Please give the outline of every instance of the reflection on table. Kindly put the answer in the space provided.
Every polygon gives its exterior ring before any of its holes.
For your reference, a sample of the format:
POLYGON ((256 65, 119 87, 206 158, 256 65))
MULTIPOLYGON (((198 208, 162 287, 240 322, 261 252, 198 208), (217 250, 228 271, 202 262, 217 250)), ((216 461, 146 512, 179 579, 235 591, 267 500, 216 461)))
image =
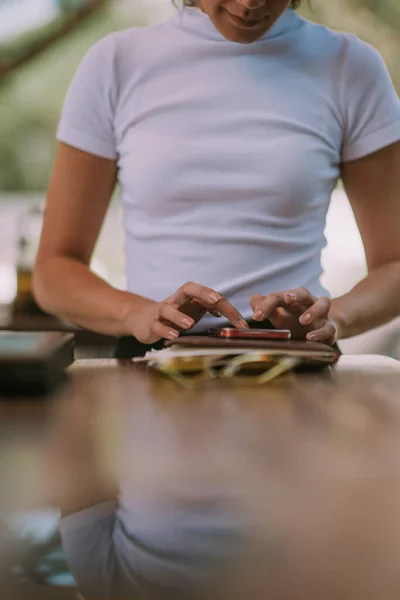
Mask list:
POLYGON ((334 374, 297 376, 264 388, 236 388, 214 384, 190 391, 138 367, 113 361, 82 361, 73 366, 70 382, 49 400, 0 404, 0 422, 2 426, 0 475, 4 490, 0 503, 3 528, 2 547, 12 548, 12 540, 25 536, 25 558, 16 551, 2 565, 2 570, 15 578, 27 578, 40 589, 76 595, 75 584, 85 599, 168 598, 311 600, 398 598, 400 583, 397 558, 400 548, 399 514, 400 498, 399 458, 400 450, 399 364, 387 358, 344 358, 334 374), (29 556, 26 546, 30 517, 42 514, 42 538, 30 543, 42 550, 29 556), (24 522, 20 514, 53 506, 57 512, 29 512, 24 522))

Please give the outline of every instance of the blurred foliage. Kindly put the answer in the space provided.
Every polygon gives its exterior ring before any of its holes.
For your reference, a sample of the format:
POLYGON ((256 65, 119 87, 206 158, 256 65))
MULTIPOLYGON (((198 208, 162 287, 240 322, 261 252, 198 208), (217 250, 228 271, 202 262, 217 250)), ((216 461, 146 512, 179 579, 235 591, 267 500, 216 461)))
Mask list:
MULTIPOLYGON (((64 97, 71 79, 83 55, 92 44, 110 31, 140 23, 134 18, 134 14, 117 8, 121 2, 115 1, 115 5, 103 9, 49 50, 0 84, 0 191, 43 191, 47 186, 56 145, 55 133, 64 97)), ((400 0, 311 0, 304 2, 303 14, 315 21, 327 24, 334 28, 353 32, 377 47, 385 59, 400 91, 400 0)), ((57 0, 62 11, 75 10, 83 0, 57 0)), ((18 44, 23 44, 34 35, 46 35, 45 31, 36 31, 19 37, 18 44)), ((13 48, 14 41, 9 47, 9 53, 13 48)))
POLYGON ((370 11, 389 23, 393 26, 398 28, 400 25, 400 9, 398 0, 357 0, 356 4, 360 6, 368 8, 370 11))
POLYGON ((126 15, 107 7, 96 13, 92 18, 31 63, 20 69, 11 77, 6 79, 0 86, 0 191, 44 191, 47 186, 56 146, 55 133, 63 101, 69 84, 85 52, 99 39, 104 36, 111 30, 116 30, 130 25, 126 15))
MULTIPOLYGON (((16 36, 0 40, 0 66, 17 61, 36 48, 46 44, 48 40, 57 38, 69 22, 72 25, 78 25, 83 12, 89 12, 89 8, 93 10, 108 0, 52 0, 54 11, 54 17, 49 21, 40 26, 28 30, 16 36)), ((12 6, 19 7, 21 3, 16 0, 0 0, 0 18, 2 14, 1 9, 5 6, 12 6)), ((23 10, 24 6, 22 3, 20 10, 23 10)))

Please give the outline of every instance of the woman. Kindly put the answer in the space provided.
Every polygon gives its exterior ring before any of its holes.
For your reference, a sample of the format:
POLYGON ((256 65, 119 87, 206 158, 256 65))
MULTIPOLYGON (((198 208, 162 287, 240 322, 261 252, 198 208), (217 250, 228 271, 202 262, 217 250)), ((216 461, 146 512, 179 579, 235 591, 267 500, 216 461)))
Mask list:
POLYGON ((238 328, 253 321, 291 330, 295 337, 332 343, 388 322, 400 313, 400 102, 381 57, 373 48, 351 35, 335 32, 301 18, 289 0, 200 0, 193 6, 182 7, 174 18, 159 25, 113 33, 96 44, 85 57, 68 92, 58 132, 59 146, 49 190, 46 215, 35 275, 35 295, 43 308, 89 329, 129 338, 123 353, 133 355, 165 338, 174 339, 180 331, 206 330, 218 313, 238 328), (349 293, 331 301, 320 283, 325 220, 331 193, 341 177, 363 238, 368 264, 368 276, 349 293), (116 181, 121 185, 124 216, 128 291, 115 290, 88 270, 90 260, 116 181))

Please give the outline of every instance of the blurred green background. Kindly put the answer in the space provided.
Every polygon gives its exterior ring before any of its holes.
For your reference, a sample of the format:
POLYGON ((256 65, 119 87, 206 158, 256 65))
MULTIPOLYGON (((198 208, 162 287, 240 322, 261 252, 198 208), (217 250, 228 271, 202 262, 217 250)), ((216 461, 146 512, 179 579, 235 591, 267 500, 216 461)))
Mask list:
MULTIPOLYGON (((36 58, 0 81, 0 191, 41 191, 46 189, 55 149, 55 132, 64 96, 70 81, 85 51, 97 40, 110 31, 155 20, 173 11, 169 0, 116 0, 104 3, 103 7, 62 39, 43 52, 36 58)), ((304 0, 303 14, 315 21, 325 23, 332 27, 354 32, 377 47, 383 55, 400 91, 400 0, 304 0)), ((85 0, 54 0, 59 9, 59 14, 46 25, 38 25, 27 31, 2 40, 0 30, 0 60, 7 60, 36 39, 45 39, 55 31, 64 17, 85 4, 85 0)), ((0 0, 0 18, 12 4, 18 7, 21 13, 24 9, 24 0, 0 0)), ((36 0, 26 0, 32 4, 36 0)))

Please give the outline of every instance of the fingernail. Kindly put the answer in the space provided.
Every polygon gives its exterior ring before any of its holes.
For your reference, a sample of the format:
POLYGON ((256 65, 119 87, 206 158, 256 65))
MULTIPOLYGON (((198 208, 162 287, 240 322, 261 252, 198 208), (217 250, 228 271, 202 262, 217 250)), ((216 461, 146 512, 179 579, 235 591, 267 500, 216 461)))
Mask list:
POLYGON ((187 329, 193 326, 194 324, 194 323, 191 319, 185 318, 182 322, 183 326, 187 329))
POLYGON ((257 320, 261 319, 263 316, 263 312, 261 310, 257 310, 254 315, 254 319, 257 320))
POLYGON ((296 294, 292 293, 287 293, 284 295, 288 298, 293 301, 296 300, 296 294))
POLYGON ((308 313, 307 313, 300 318, 300 322, 304 324, 306 324, 310 322, 311 320, 311 315, 308 313))
POLYGON ((315 334, 311 334, 307 336, 307 339, 310 341, 315 341, 317 340, 317 336, 315 334))
POLYGON ((175 338, 179 337, 179 333, 175 331, 171 330, 170 330, 168 334, 169 339, 177 339, 175 338))
POLYGON ((218 302, 221 298, 221 296, 216 292, 211 292, 209 295, 209 299, 214 303, 218 302))
POLYGON ((249 327, 246 321, 242 319, 242 320, 239 321, 239 326, 240 324, 241 328, 245 328, 245 329, 249 328, 249 327))

